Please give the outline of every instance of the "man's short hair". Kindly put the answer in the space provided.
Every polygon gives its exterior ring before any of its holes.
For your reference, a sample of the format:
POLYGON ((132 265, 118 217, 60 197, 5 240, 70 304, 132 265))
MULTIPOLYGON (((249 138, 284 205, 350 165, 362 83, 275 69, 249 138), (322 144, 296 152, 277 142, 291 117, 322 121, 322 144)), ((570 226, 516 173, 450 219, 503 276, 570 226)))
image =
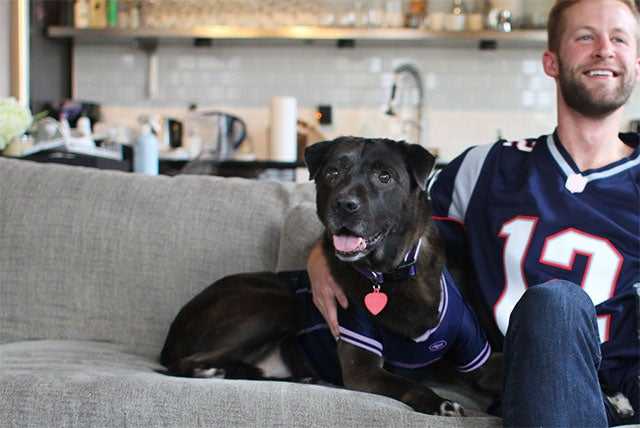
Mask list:
MULTIPOLYGON (((547 26, 548 42, 548 48, 551 52, 558 53, 561 38, 565 28, 564 21, 564 12, 569 8, 583 0, 556 0, 556 1, 549 14, 547 26)), ((636 22, 640 22, 640 14, 638 10, 638 1, 628 0, 616 0, 625 5, 629 8, 636 20, 636 22)), ((636 39, 640 38, 636 32, 636 39)))

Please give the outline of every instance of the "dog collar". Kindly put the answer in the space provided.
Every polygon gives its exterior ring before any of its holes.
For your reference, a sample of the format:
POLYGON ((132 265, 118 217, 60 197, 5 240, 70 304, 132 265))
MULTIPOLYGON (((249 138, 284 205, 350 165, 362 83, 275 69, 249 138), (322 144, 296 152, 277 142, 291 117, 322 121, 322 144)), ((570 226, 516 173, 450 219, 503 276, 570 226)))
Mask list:
POLYGON ((364 305, 371 314, 375 316, 382 311, 388 302, 388 296, 379 290, 385 281, 402 281, 415 277, 417 272, 416 265, 421 244, 421 238, 416 245, 406 254, 401 265, 392 272, 386 273, 379 272, 356 266, 353 267, 373 283, 373 291, 366 295, 364 301, 364 305))
POLYGON ((385 273, 371 270, 364 267, 354 265, 354 268, 373 283, 379 286, 383 285, 385 281, 400 281, 407 280, 416 276, 417 272, 416 265, 421 244, 422 238, 417 243, 405 256, 401 265, 397 267, 394 271, 385 273))

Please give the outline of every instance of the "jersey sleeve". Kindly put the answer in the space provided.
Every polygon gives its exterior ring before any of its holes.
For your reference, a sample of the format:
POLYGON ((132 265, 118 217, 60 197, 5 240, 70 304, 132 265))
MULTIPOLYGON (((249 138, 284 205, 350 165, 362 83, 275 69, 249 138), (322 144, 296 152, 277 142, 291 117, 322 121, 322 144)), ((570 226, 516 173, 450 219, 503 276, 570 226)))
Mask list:
POLYGON ((431 177, 428 186, 429 196, 433 210, 434 217, 446 219, 452 202, 456 175, 463 161, 470 149, 468 149, 431 177))
POLYGON ((380 335, 374 324, 370 322, 366 313, 355 305, 349 305, 348 309, 345 310, 340 307, 338 309, 339 339, 346 342, 382 357, 383 355, 383 345, 380 339, 380 335))
POLYGON ((455 159, 437 174, 433 176, 429 185, 429 194, 432 204, 434 217, 438 220, 446 220, 465 224, 465 219, 468 207, 485 162, 490 152, 499 142, 495 144, 476 146, 468 149, 455 159))
POLYGON ((440 236, 446 245, 447 258, 453 267, 466 264, 467 245, 465 228, 467 209, 486 158, 492 145, 473 147, 467 150, 451 162, 437 174, 433 176, 429 184, 429 192, 433 213, 433 218, 440 236))
POLYGON ((482 366, 488 359, 491 353, 491 347, 476 317, 470 308, 465 302, 459 325, 459 330, 452 353, 453 362, 456 364, 458 371, 465 373, 474 371, 482 366))

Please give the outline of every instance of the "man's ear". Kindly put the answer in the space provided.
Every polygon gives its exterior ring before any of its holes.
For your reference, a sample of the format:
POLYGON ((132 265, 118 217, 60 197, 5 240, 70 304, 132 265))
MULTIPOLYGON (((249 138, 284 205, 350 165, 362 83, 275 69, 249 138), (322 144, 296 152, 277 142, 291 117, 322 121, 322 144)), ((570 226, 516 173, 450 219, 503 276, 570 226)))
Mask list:
POLYGON ((315 143, 309 146, 305 149, 304 156, 305 163, 309 171, 309 179, 314 181, 317 174, 325 162, 326 157, 334 141, 330 140, 331 141, 324 141, 315 143))
POLYGON ((543 63, 543 67, 544 71, 549 77, 556 78, 560 75, 560 67, 558 61, 558 55, 548 50, 546 50, 543 55, 542 61, 543 63))
POLYGON ((436 158, 423 147, 417 144, 407 144, 407 157, 406 159, 409 171, 415 180, 421 191, 426 191, 427 181, 434 166, 436 158))

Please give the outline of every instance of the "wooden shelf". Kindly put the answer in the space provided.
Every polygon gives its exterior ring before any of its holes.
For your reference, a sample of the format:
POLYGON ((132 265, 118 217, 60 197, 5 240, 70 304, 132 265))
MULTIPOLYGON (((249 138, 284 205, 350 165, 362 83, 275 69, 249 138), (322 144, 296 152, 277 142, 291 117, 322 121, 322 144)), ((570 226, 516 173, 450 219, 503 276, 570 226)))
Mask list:
POLYGON ((526 47, 544 48, 546 44, 546 30, 520 30, 507 33, 491 31, 465 32, 436 32, 416 29, 392 28, 337 28, 294 26, 275 28, 258 28, 223 26, 196 27, 191 29, 156 29, 144 28, 135 30, 113 29, 78 29, 71 27, 52 26, 48 28, 48 36, 54 38, 71 38, 80 42, 84 41, 110 43, 133 41, 142 39, 169 40, 200 39, 240 41, 258 41, 262 40, 283 41, 353 41, 368 44, 401 43, 418 44, 428 46, 459 47, 476 47, 481 45, 488 48, 497 47, 515 48, 526 47))

